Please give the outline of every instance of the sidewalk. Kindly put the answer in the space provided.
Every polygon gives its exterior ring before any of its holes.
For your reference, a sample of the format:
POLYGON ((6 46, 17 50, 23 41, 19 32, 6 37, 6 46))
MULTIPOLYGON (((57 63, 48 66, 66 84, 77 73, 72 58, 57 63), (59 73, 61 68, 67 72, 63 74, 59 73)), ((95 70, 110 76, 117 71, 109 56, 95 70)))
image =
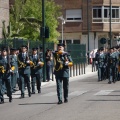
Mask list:
MULTIPOLYGON (((80 75, 78 76, 70 77, 70 82, 73 81, 80 79, 82 79, 86 77, 91 77, 89 76, 97 75, 96 72, 92 72, 92 65, 90 64, 91 65, 87 65, 85 69, 85 74, 80 75)), ((54 81, 50 80, 49 82, 42 82, 41 86, 44 87, 57 85, 56 84, 55 78, 54 81)))

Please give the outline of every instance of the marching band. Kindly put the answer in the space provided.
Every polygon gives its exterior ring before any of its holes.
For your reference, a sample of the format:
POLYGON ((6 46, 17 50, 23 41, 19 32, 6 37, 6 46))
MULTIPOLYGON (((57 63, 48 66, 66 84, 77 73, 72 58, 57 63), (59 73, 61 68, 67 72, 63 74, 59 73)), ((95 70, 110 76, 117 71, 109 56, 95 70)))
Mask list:
MULTIPOLYGON (((13 94, 16 90, 16 86, 18 85, 18 87, 21 92, 21 97, 19 98, 24 98, 25 96, 25 88, 26 86, 28 91, 28 95, 30 98, 32 94, 35 94, 35 85, 36 83, 38 93, 41 93, 41 83, 42 79, 44 62, 43 59, 43 53, 39 51, 39 48, 32 48, 32 54, 29 54, 29 51, 27 46, 26 45, 22 45, 20 51, 14 48, 11 48, 11 49, 7 46, 1 48, 0 63, 0 104, 3 104, 4 102, 4 94, 8 94, 7 95, 9 98, 9 102, 12 102, 12 92, 13 94)), ((62 102, 61 89, 62 84, 62 80, 63 80, 64 92, 64 102, 68 102, 68 98, 69 76, 69 66, 70 68, 73 64, 72 58, 71 57, 69 53, 65 52, 64 53, 64 48, 63 44, 58 44, 58 51, 56 52, 57 51, 52 52, 54 59, 55 64, 55 68, 54 72, 56 80, 57 88, 58 100, 58 104, 61 104, 62 102)), ((50 80, 49 76, 48 75, 48 80, 50 80)))

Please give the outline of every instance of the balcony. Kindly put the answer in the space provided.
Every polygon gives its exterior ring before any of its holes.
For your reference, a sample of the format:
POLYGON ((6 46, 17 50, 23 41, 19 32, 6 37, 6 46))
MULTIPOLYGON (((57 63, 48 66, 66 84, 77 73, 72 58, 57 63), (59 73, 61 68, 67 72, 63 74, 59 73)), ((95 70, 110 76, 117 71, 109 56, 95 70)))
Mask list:
MULTIPOLYGON (((100 6, 101 4, 104 5, 109 5, 110 4, 110 0, 92 0, 92 4, 95 5, 96 5, 100 6)), ((112 5, 116 5, 119 6, 120 4, 120 0, 111 0, 112 5)))
MULTIPOLYGON (((110 22, 110 18, 102 18, 104 19, 100 18, 93 18, 93 23, 109 23, 110 22)), ((111 21, 113 23, 119 23, 120 25, 120 18, 112 18, 111 21)))

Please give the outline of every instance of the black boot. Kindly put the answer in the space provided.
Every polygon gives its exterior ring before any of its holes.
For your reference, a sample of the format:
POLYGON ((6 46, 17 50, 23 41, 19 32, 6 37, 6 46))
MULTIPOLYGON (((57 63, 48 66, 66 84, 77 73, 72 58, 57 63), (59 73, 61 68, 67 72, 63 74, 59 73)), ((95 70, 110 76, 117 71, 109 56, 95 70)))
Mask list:
POLYGON ((4 102, 4 98, 1 98, 1 100, 0 104, 3 104, 4 102))
POLYGON ((29 92, 28 96, 31 97, 31 92, 29 92))
POLYGON ((21 98, 24 98, 24 93, 22 93, 21 96, 21 98))
POLYGON ((12 102, 12 96, 9 97, 9 102, 12 102))
POLYGON ((62 104, 62 100, 60 100, 59 99, 58 104, 62 104))

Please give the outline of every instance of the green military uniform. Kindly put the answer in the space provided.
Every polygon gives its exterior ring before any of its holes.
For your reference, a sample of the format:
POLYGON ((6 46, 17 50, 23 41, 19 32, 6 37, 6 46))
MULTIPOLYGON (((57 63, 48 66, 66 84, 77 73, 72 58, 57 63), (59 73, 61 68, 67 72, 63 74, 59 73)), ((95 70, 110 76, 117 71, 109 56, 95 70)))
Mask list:
MULTIPOLYGON (((37 83, 37 87, 38 93, 41 93, 41 80, 43 72, 42 70, 42 66, 40 66, 39 62, 43 62, 43 57, 42 59, 41 55, 35 54, 36 55, 31 55, 30 60, 35 64, 31 66, 31 78, 32 90, 32 94, 35 94, 35 83, 37 83)), ((33 48, 33 50, 37 50, 37 48, 33 48)))
MULTIPOLYGON (((114 83, 116 82, 116 76, 117 78, 116 73, 117 73, 116 70, 116 66, 118 63, 118 57, 117 57, 115 52, 114 52, 112 53, 111 53, 108 60, 109 68, 109 82, 107 83, 111 84, 111 82, 115 82, 114 83)), ((113 49, 112 47, 111 49, 113 49)))
MULTIPOLYGON (((59 54, 56 52, 58 51, 54 52, 53 51, 53 56, 55 59, 55 68, 54 72, 56 80, 57 88, 58 103, 59 104, 63 103, 62 102, 62 80, 63 82, 63 88, 64 98, 64 102, 68 102, 68 96, 69 82, 69 68, 67 64, 66 63, 66 57, 70 63, 71 61, 72 63, 72 59, 70 55, 70 54, 67 53, 59 54)), ((62 44, 58 44, 58 46, 62 46, 62 44)))
MULTIPOLYGON (((9 98, 9 102, 12 102, 12 97, 11 82, 11 72, 13 72, 11 69, 12 66, 14 66, 14 63, 11 59, 10 61, 10 56, 2 56, 1 54, 0 59, 0 95, 1 103, 4 103, 4 95, 3 97, 4 93, 4 92, 3 88, 5 84, 7 91, 7 95, 9 98)), ((2 51, 7 51, 7 48, 2 48, 2 51)))
MULTIPOLYGON (((18 56, 18 66, 19 70, 18 68, 19 73, 20 83, 21 97, 22 98, 24 98, 25 82, 27 84, 28 92, 28 96, 31 97, 31 93, 30 80, 30 73, 31 75, 30 64, 28 58, 29 57, 27 53, 26 52, 24 53, 20 53, 18 56)), ((21 47, 26 47, 27 49, 27 46, 23 46, 21 47)))
MULTIPOLYGON (((10 56, 12 57, 11 58, 15 67, 15 69, 11 75, 11 80, 12 92, 15 92, 16 84, 17 84, 17 80, 18 68, 18 64, 17 55, 15 54, 10 56)), ((11 49, 12 51, 16 51, 16 49, 14 48, 11 49)))
POLYGON ((104 72, 106 66, 105 63, 106 63, 105 60, 105 54, 103 52, 103 48, 100 48, 100 53, 97 59, 99 60, 97 60, 98 62, 98 81, 102 81, 103 80, 104 72))

